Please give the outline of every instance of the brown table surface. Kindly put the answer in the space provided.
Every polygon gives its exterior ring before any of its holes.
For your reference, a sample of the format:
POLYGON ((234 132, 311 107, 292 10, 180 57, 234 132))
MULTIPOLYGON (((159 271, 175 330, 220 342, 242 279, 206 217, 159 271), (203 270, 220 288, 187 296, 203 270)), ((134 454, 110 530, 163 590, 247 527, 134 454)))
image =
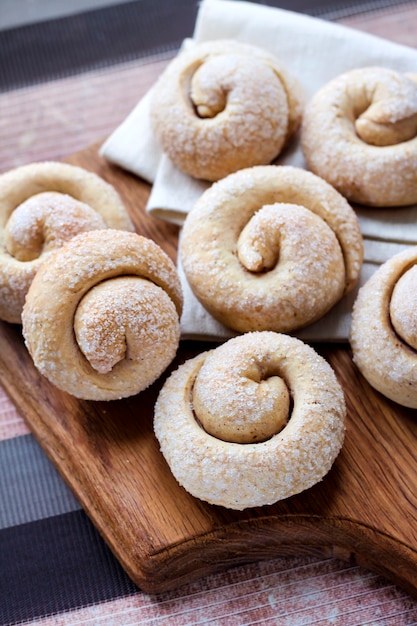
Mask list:
MULTIPOLYGON (((236 624, 272 623, 277 624, 417 624, 417 601, 383 578, 365 569, 333 558, 307 557, 294 557, 273 559, 237 568, 203 579, 172 592, 152 596, 138 591, 123 598, 93 606, 87 606, 72 612, 43 618, 42 624, 100 624, 123 625, 136 623, 169 624, 201 623, 236 624)), ((134 62, 57 81, 46 83, 0 95, 0 172, 35 160, 61 159, 99 141, 114 129, 131 110, 167 63, 167 58, 148 63, 134 62)), ((394 8, 373 11, 338 20, 343 24, 417 48, 417 3, 405 3, 394 8)), ((28 428, 4 392, 0 388, 0 441, 29 433, 28 428)))

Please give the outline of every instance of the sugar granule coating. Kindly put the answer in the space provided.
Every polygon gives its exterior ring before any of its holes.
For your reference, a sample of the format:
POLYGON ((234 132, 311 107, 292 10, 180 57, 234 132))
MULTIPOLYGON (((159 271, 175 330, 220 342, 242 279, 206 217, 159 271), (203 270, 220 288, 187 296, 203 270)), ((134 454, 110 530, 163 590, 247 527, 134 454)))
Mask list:
POLYGON ((135 233, 111 229, 89 231, 77 236, 53 253, 36 274, 28 293, 22 315, 24 339, 35 365, 41 373, 59 388, 77 397, 92 400, 111 400, 134 395, 152 384, 162 373, 174 358, 179 344, 180 330, 179 320, 182 309, 182 292, 175 265, 156 243, 135 233))
MULTIPOLYGON (((164 456, 176 480, 192 495, 209 503, 240 510, 250 507, 268 505, 289 497, 313 486, 328 473, 342 446, 344 440, 346 409, 343 391, 330 365, 309 346, 291 336, 265 331, 245 334, 230 340, 215 350, 219 352, 217 362, 222 361, 226 364, 219 379, 213 367, 212 378, 219 383, 215 396, 210 395, 209 401, 223 407, 225 423, 232 416, 238 417, 244 391, 243 377, 252 389, 254 364, 262 368, 269 363, 263 383, 271 376, 281 377, 288 388, 293 404, 285 426, 267 440, 256 443, 237 443, 218 438, 204 430, 199 421, 199 415, 191 400, 194 388, 200 372, 214 351, 203 353, 180 366, 166 381, 160 393, 155 406, 154 429, 164 456), (228 369, 230 373, 225 382, 224 377, 228 369)), ((252 404, 253 396, 250 392, 247 403, 252 404)))
POLYGON ((395 71, 379 67, 369 67, 346 72, 328 83, 317 92, 306 106, 303 118, 301 132, 302 147, 309 168, 339 190, 348 200, 371 206, 400 206, 414 204, 417 200, 417 76, 403 75, 395 71))
POLYGON ((214 184, 199 199, 185 220, 180 243, 181 261, 190 286, 197 298, 211 315, 225 325, 240 332, 259 330, 272 330, 278 332, 289 332, 307 325, 322 317, 342 296, 353 289, 359 277, 363 256, 363 241, 356 215, 345 199, 327 183, 310 172, 295 167, 270 165, 248 168, 230 175, 214 184))
POLYGON ((31 261, 62 245, 77 234, 88 230, 101 229, 106 227, 105 223, 100 214, 87 205, 65 194, 54 192, 44 192, 30 197, 16 208, 11 214, 4 230, 5 250, 18 261, 31 261))
POLYGON ((268 353, 254 356, 251 351, 252 345, 245 352, 241 345, 228 344, 226 358, 224 349, 213 350, 207 355, 195 381, 192 394, 192 400, 194 411, 204 429, 217 438, 236 443, 252 443, 265 440, 280 431, 288 421, 291 401, 286 381, 278 375, 275 369, 275 364, 268 353), (231 402, 230 391, 233 378, 233 401, 231 402), (236 355, 232 350, 236 346, 236 355))
POLYGON ((267 164, 277 157, 299 126, 301 118, 302 98, 299 83, 285 71, 275 57, 258 47, 227 40, 216 40, 195 45, 189 50, 180 53, 168 66, 158 80, 153 91, 151 114, 152 125, 164 151, 179 168, 196 178, 214 181, 240 169, 258 164, 267 164))
POLYGON ((133 231, 133 225, 119 195, 113 187, 98 176, 79 167, 57 162, 38 162, 16 168, 0 175, 0 319, 13 323, 21 323, 21 313, 27 291, 39 267, 51 252, 77 234, 93 229, 110 228, 133 231))
POLYGON ((354 361, 360 371, 369 383, 384 396, 406 407, 417 408, 417 316, 415 308, 417 280, 416 272, 417 262, 417 247, 410 248, 394 256, 383 264, 360 289, 353 308, 350 338, 354 361))

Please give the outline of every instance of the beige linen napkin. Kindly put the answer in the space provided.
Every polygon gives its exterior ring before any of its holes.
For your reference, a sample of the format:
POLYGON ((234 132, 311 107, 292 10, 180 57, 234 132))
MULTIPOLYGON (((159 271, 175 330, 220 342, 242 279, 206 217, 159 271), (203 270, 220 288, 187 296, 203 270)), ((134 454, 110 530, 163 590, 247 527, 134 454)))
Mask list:
MULTIPOLYGON (((303 88, 306 102, 324 84, 342 72, 359 67, 378 65, 402 71, 417 71, 417 50, 339 25, 293 12, 236 0, 203 0, 199 8, 193 39, 185 42, 188 46, 211 39, 230 38, 261 46, 276 55, 287 70, 299 80, 303 88)), ((151 90, 102 146, 101 154, 109 160, 154 184, 146 210, 160 218, 181 225, 190 209, 209 184, 192 178, 182 172, 162 153, 151 129, 149 117, 149 106, 151 90)), ((357 209, 365 243, 365 261, 359 284, 363 284, 379 264, 403 248, 417 244, 417 206, 403 209, 357 209)), ((179 264, 179 270, 185 294, 185 305, 181 323, 183 338, 222 340, 234 334, 213 319, 196 300, 189 287, 179 264)), ((356 292, 347 296, 320 321, 296 334, 307 341, 346 341, 349 333, 351 308, 356 292)), ((292 149, 285 152, 277 163, 306 167, 299 143, 295 143, 292 149)))

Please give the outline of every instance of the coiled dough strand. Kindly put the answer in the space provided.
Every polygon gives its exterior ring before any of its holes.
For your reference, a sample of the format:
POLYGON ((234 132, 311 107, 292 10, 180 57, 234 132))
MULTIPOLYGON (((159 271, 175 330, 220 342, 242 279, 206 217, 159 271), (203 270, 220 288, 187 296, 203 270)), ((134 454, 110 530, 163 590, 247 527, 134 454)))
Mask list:
POLYGON ((155 85, 151 111, 152 124, 163 150, 178 167, 193 177, 215 181, 241 168, 259 164, 267 164, 277 157, 300 124, 302 105, 301 91, 297 81, 284 70, 274 56, 257 47, 228 40, 216 40, 199 44, 179 54, 168 66, 155 85))
POLYGON ((417 203, 417 85, 415 76, 407 76, 386 68, 370 67, 350 71, 339 76, 321 88, 307 105, 304 113, 301 134, 303 151, 310 169, 330 183, 349 200, 369 206, 402 206, 417 203))
POLYGON ((178 482, 192 495, 210 503, 237 510, 274 503, 311 487, 327 474, 340 450, 344 439, 346 410, 343 392, 330 365, 309 346, 287 335, 265 331, 245 334, 232 339, 214 350, 201 354, 182 365, 166 380, 155 405, 154 429, 164 456, 178 482), (266 440, 253 443, 239 443, 242 430, 250 434, 254 428, 260 432, 266 422, 268 428, 275 419, 277 427, 266 440), (277 390, 276 379, 285 387, 292 402, 281 402, 282 390, 277 390), (210 421, 217 421, 217 432, 207 431, 213 424, 203 427, 206 417, 204 410, 210 414, 210 421), (198 408, 195 400, 199 395, 198 408))
POLYGON ((39 162, 19 167, 0 176, 0 319, 13 323, 21 323, 21 314, 26 294, 33 279, 40 266, 52 251, 79 233, 95 229, 113 228, 133 231, 133 224, 116 190, 97 175, 75 166, 56 162, 39 162))
POLYGON ((289 166, 271 166, 248 168, 232 174, 216 183, 202 195, 185 220, 180 245, 181 261, 191 288, 198 299, 213 316, 227 326, 240 332, 259 330, 273 330, 277 332, 289 332, 313 322, 322 316, 346 293, 356 285, 362 264, 363 242, 356 215, 343 197, 327 183, 310 172, 289 166))
POLYGON ((28 349, 38 370, 58 387, 77 397, 92 400, 110 400, 136 394, 154 382, 174 358, 179 342, 179 319, 182 308, 182 293, 175 266, 159 246, 149 239, 124 231, 108 229, 88 232, 77 236, 53 253, 41 267, 31 284, 22 314, 23 334, 28 349))
POLYGON ((360 290, 353 308, 350 338, 353 354, 353 360, 366 380, 383 395, 401 405, 417 409, 417 247, 410 248, 394 256, 377 269, 360 290))

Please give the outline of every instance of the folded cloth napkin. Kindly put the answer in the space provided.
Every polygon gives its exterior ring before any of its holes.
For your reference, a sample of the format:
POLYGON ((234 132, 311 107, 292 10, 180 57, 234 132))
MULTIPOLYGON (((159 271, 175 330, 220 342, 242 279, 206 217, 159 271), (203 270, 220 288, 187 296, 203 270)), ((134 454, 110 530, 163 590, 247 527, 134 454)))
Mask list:
MULTIPOLYGON (((289 11, 236 0, 203 0, 200 5, 193 38, 184 42, 186 46, 213 39, 233 39, 260 46, 276 55, 282 64, 302 85, 306 102, 323 85, 339 74, 355 68, 377 65, 405 72, 417 72, 417 50, 333 23, 289 11)), ((152 88, 122 123, 102 145, 101 154, 110 161, 143 178, 153 184, 146 211, 160 218, 181 225, 197 199, 208 187, 210 183, 192 178, 178 169, 161 150, 156 139, 152 133, 149 116, 152 88)), ((380 264, 405 247, 417 244, 417 206, 398 209, 365 209, 356 207, 365 243, 365 258, 360 284, 364 283, 380 264)), ((185 294, 185 306, 181 322, 183 339, 223 340, 235 334, 211 317, 196 300, 187 282, 179 262, 178 267, 185 294)), ((324 318, 296 334, 305 341, 347 341, 349 333, 351 308, 357 291, 343 298, 324 318)), ((299 143, 295 142, 276 163, 306 167, 299 143)))

